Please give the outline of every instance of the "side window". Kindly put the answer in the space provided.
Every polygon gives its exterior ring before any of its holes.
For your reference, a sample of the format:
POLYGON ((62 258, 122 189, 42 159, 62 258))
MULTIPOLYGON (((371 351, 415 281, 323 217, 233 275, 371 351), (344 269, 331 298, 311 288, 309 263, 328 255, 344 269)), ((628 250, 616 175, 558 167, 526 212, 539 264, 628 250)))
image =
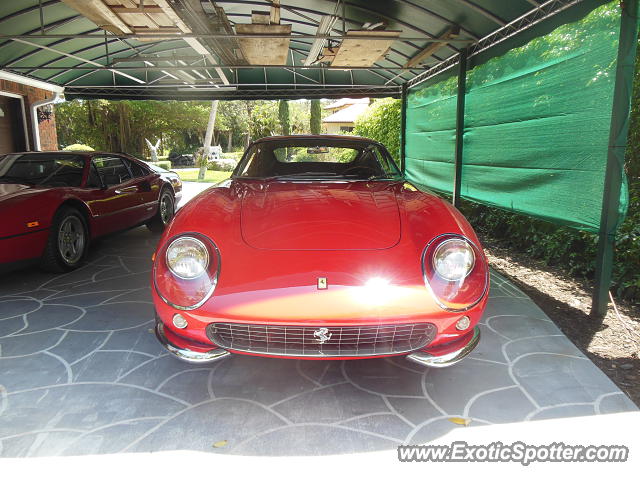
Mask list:
POLYGON ((392 157, 386 152, 377 147, 375 149, 376 156, 385 174, 393 176, 400 174, 400 171, 394 161, 392 157))
POLYGON ((15 180, 34 185, 45 185, 55 187, 80 187, 82 180, 86 161, 82 155, 55 153, 21 154, 13 155, 4 156, 5 161, 2 167, 2 176, 9 177, 15 180))
POLYGON ((114 157, 97 157, 93 159, 94 164, 103 183, 107 187, 121 184, 131 179, 132 178, 128 168, 124 163, 122 158, 114 157))
POLYGON ((128 165, 132 173, 135 178, 147 176, 149 173, 146 169, 136 162, 128 159, 127 158, 123 158, 124 162, 128 165))
POLYGON ((56 158, 53 162, 55 170, 45 179, 40 183, 46 185, 59 186, 80 187, 83 175, 85 161, 81 158, 76 158, 62 157, 56 158))
POLYGON ((92 161, 90 165, 88 179, 87 177, 86 188, 102 188, 102 183, 100 178, 96 167, 94 162, 92 161))

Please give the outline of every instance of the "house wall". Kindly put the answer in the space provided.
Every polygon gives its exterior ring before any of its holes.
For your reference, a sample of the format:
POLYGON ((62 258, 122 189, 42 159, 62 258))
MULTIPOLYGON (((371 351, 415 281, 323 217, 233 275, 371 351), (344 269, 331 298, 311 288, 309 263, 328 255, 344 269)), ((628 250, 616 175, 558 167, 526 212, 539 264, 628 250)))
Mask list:
MULTIPOLYGON (((50 91, 37 88, 6 80, 0 80, 0 94, 3 92, 20 95, 23 99, 25 108, 27 128, 27 133, 30 147, 33 151, 35 145, 33 136, 31 112, 30 108, 32 104, 38 101, 52 98, 55 94, 50 91)), ((50 120, 46 120, 38 124, 40 135, 41 150, 57 150, 58 148, 56 127, 54 114, 52 113, 50 120)))
POLYGON ((354 122, 346 122, 344 123, 323 123, 323 128, 327 134, 347 134, 352 133, 349 131, 341 130, 341 127, 348 128, 354 128, 354 122))

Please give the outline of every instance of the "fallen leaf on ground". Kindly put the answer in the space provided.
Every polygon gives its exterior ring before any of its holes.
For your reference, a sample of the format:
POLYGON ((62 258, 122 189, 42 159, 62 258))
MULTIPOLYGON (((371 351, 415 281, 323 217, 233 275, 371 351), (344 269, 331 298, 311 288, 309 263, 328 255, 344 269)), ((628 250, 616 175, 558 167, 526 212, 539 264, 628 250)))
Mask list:
POLYGON ((468 426, 471 422, 471 419, 458 417, 450 417, 448 420, 458 425, 468 426))
POLYGON ((226 446, 228 442, 226 441, 228 440, 223 440, 213 443, 212 447, 215 448, 220 448, 226 446))

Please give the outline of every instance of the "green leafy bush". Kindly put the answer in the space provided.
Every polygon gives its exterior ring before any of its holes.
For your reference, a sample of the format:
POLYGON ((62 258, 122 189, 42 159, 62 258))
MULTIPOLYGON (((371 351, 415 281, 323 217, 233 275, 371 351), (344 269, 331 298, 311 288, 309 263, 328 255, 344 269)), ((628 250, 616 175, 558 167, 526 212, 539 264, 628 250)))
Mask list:
MULTIPOLYGON (((500 240, 508 247, 544 261, 549 265, 558 266, 573 276, 590 278, 594 276, 598 237, 595 234, 584 232, 480 204, 463 201, 460 209, 466 216, 477 231, 500 240)), ((640 302, 640 181, 630 183, 630 197, 629 214, 619 229, 617 239, 612 287, 617 296, 635 302, 640 302)))
MULTIPOLYGON (((229 172, 233 171, 236 165, 237 165, 237 161, 233 159, 229 158, 221 158, 214 160, 210 160, 207 165, 207 169, 217 171, 229 172)), ((225 153, 225 157, 228 155, 225 153)))
POLYGON ((158 166, 167 170, 171 170, 172 166, 171 162, 168 160, 160 160, 162 161, 154 162, 148 162, 154 165, 158 166))
POLYGON ((237 163, 240 161, 244 153, 244 149, 240 151, 231 152, 227 152, 223 154, 224 158, 227 158, 232 159, 237 163))
POLYGON ((398 165, 400 164, 400 136, 401 114, 401 99, 385 98, 380 100, 375 100, 357 119, 355 123, 354 134, 369 138, 384 144, 398 165))
POLYGON ((94 148, 91 147, 87 145, 79 144, 73 144, 68 146, 63 149, 65 151, 94 151, 94 148))

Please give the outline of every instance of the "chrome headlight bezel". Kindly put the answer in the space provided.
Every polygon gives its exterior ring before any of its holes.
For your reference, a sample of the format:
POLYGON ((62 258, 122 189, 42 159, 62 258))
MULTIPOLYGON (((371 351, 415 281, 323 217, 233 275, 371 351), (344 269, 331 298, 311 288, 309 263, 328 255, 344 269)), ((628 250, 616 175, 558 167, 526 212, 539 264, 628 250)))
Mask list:
POLYGON ((434 271, 444 280, 451 282, 458 282, 464 280, 473 270, 476 260, 476 256, 473 247, 465 237, 452 237, 440 243, 435 249, 431 260, 434 271), (466 253, 470 258, 470 262, 467 262, 466 266, 466 270, 463 275, 453 276, 448 276, 439 268, 440 264, 438 261, 438 257, 440 252, 447 248, 451 248, 454 243, 464 247, 466 253))
POLYGON ((422 273, 425 287, 439 307, 448 312, 464 312, 473 308, 486 298, 489 287, 489 268, 481 247, 461 233, 442 233, 430 240, 422 251, 421 260, 422 273), (438 246, 450 239, 456 239, 464 241, 472 248, 475 258, 473 266, 465 277, 457 281, 449 281, 439 275, 436 271, 433 260, 433 253, 438 246))
POLYGON ((155 292, 162 301, 173 308, 184 311, 194 310, 205 304, 215 292, 220 274, 221 268, 221 253, 214 241, 207 236, 199 232, 189 231, 184 231, 176 235, 169 237, 166 242, 159 246, 152 270, 153 282, 155 292), (174 274, 168 266, 166 252, 170 245, 175 241, 185 237, 192 237, 204 244, 208 251, 209 259, 205 274, 191 279, 184 279, 174 274))
POLYGON ((172 241, 167 248, 165 254, 165 260, 167 267, 171 273, 178 278, 185 280, 194 280, 207 273, 210 261, 208 249, 202 241, 192 236, 185 235, 177 238, 172 241), (179 248, 179 244, 185 242, 194 242, 192 247, 198 249, 204 258, 204 263, 199 263, 200 267, 200 271, 197 275, 189 276, 181 274, 174 269, 175 263, 173 265, 170 256, 172 249, 179 248))

